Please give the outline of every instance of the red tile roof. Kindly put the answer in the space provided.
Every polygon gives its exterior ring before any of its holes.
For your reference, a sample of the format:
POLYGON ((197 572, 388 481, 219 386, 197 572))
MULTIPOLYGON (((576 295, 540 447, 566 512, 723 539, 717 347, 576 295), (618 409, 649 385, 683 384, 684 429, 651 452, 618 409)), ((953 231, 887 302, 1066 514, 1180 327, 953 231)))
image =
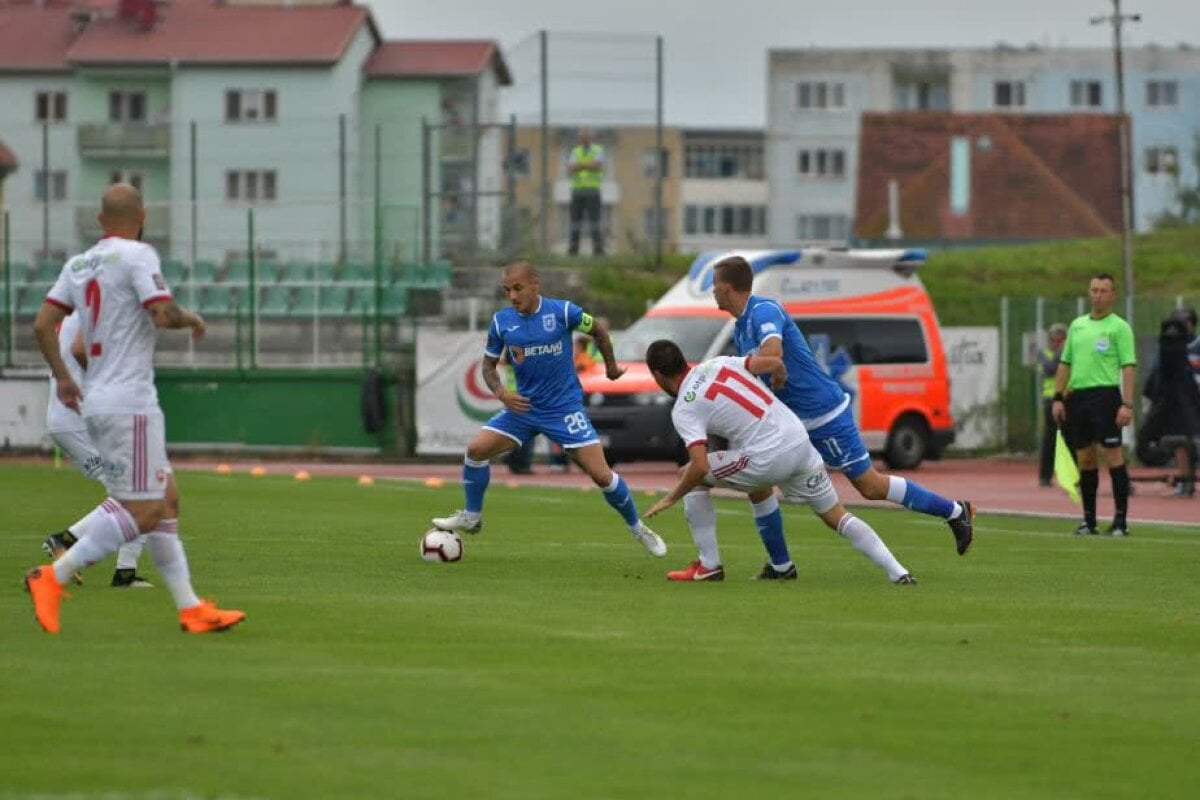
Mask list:
POLYGON ((500 85, 511 85, 512 79, 497 43, 493 40, 411 40, 384 42, 372 55, 364 67, 367 77, 426 77, 475 76, 490 68, 495 68, 500 85))
POLYGON ((34 7, 7 4, 0 6, 0 70, 62 70, 74 65, 125 64, 331 64, 339 60, 361 26, 367 23, 376 42, 381 40, 367 7, 348 5, 314 6, 258 6, 224 5, 212 0, 175 0, 155 7, 155 20, 149 31, 133 20, 118 16, 116 0, 91 0, 90 5, 99 10, 86 25, 75 27, 71 9, 60 6, 34 7))
POLYGON ((69 70, 65 55, 74 37, 73 24, 68 7, 41 8, 30 6, 2 6, 0 10, 0 71, 52 72, 69 70))
POLYGON ((899 181, 901 226, 906 239, 989 240, 1104 236, 1121 229, 1117 117, 1093 114, 961 114, 934 112, 899 112, 862 115, 855 224, 856 237, 881 239, 888 225, 888 181, 899 181), (970 204, 965 214, 955 214, 950 208, 950 147, 954 137, 970 138, 970 204))

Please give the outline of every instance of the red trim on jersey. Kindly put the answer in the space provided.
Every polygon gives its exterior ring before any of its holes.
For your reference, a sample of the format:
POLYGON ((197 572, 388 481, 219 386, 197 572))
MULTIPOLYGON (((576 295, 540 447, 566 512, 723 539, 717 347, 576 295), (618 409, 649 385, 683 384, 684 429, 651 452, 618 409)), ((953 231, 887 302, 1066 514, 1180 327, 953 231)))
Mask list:
POLYGON ((741 471, 747 467, 749 463, 749 457, 744 455, 737 461, 719 468, 712 473, 715 478, 723 480, 734 474, 741 471))
POLYGON ((153 303, 161 301, 172 300, 173 296, 169 294, 157 295, 153 296, 142 303, 143 308, 147 308, 153 303))
POLYGON ((697 445, 707 445, 707 439, 700 439, 687 444, 687 449, 697 445))
POLYGON ((45 302, 58 307, 68 312, 74 312, 74 307, 50 297, 46 297, 44 301, 45 302))
POLYGON ((750 368, 750 361, 753 356, 747 355, 744 360, 743 364, 743 368, 748 372, 753 372, 750 368))

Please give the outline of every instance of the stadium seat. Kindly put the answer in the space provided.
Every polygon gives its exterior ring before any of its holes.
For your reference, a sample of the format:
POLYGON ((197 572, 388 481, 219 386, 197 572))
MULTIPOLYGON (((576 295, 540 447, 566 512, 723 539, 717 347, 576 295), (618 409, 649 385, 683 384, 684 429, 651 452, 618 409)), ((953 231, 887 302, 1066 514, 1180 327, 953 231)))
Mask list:
POLYGON ((402 316, 407 313, 408 295, 407 287, 401 286, 390 286, 383 289, 383 301, 381 313, 386 316, 402 316))
POLYGON ((232 291, 230 287, 219 285, 205 286, 199 296, 198 309, 201 314, 211 316, 224 316, 232 314, 232 291))
POLYGON ((279 273, 279 281, 282 283, 308 283, 313 280, 316 270, 316 265, 309 262, 289 262, 283 265, 279 273))
POLYGON ((47 287, 27 286, 17 287, 15 313, 20 316, 33 316, 37 314, 43 303, 47 287))
POLYGON ((29 275, 30 269, 29 265, 21 262, 11 262, 9 267, 11 276, 11 280, 14 286, 20 283, 24 283, 29 281, 29 275))
POLYGON ((321 262, 316 267, 316 272, 315 276, 316 280, 319 284, 326 285, 335 282, 339 279, 340 270, 336 264, 328 262, 321 262))
POLYGON ((269 285, 259 288, 258 293, 258 314, 265 316, 277 316, 286 315, 288 311, 288 303, 290 291, 288 287, 276 285, 269 285))
POLYGON ((316 291, 310 286, 291 287, 288 305, 288 313, 292 316, 311 316, 314 312, 316 297, 316 291))
POLYGON ((420 268, 418 264, 411 262, 401 263, 393 272, 394 282, 398 285, 406 287, 417 285, 419 277, 420 268))
POLYGON ((323 286, 319 289, 320 305, 320 314, 327 316, 344 316, 347 312, 350 299, 350 291, 346 286, 336 285, 334 286, 323 286))
POLYGON ((216 267, 214 263, 210 261, 197 260, 193 265, 191 273, 191 277, 194 282, 198 284, 205 284, 214 282, 216 278, 216 267))
POLYGON ((169 285, 173 285, 181 283, 186 280, 186 266, 179 260, 169 259, 162 262, 161 267, 163 276, 169 285))
POLYGON ((247 283, 249 274, 249 262, 245 260, 231 260, 227 264, 224 270, 219 277, 220 282, 229 283, 247 283))
POLYGON ((365 263, 355 262, 349 262, 344 264, 341 273, 340 280, 352 282, 365 282, 374 280, 374 265, 365 263))
POLYGON ((61 272, 63 264, 58 262, 42 262, 37 268, 31 282, 38 286, 43 286, 47 289, 55 283, 61 272))

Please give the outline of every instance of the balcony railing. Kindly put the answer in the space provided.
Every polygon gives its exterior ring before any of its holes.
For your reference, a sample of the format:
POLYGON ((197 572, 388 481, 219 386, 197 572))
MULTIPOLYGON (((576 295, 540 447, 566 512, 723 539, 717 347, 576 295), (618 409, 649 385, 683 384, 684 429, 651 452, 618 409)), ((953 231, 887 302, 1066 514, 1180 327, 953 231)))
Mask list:
POLYGON ((79 147, 82 157, 120 157, 124 156, 151 157, 167 157, 170 149, 170 125, 166 123, 108 123, 104 124, 83 124, 78 127, 79 147))

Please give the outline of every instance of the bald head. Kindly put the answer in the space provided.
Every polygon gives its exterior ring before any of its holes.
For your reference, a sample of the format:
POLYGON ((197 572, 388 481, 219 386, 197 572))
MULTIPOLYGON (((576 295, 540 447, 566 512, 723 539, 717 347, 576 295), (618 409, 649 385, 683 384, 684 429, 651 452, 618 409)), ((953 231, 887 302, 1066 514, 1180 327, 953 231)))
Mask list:
POLYGON ((532 280, 540 278, 536 268, 527 260, 521 259, 507 264, 503 272, 504 280, 517 279, 532 280))
POLYGON ((106 235, 114 235, 126 238, 136 238, 144 222, 145 214, 142 197, 138 189, 126 183, 114 183, 107 188, 102 197, 99 220, 106 235))

